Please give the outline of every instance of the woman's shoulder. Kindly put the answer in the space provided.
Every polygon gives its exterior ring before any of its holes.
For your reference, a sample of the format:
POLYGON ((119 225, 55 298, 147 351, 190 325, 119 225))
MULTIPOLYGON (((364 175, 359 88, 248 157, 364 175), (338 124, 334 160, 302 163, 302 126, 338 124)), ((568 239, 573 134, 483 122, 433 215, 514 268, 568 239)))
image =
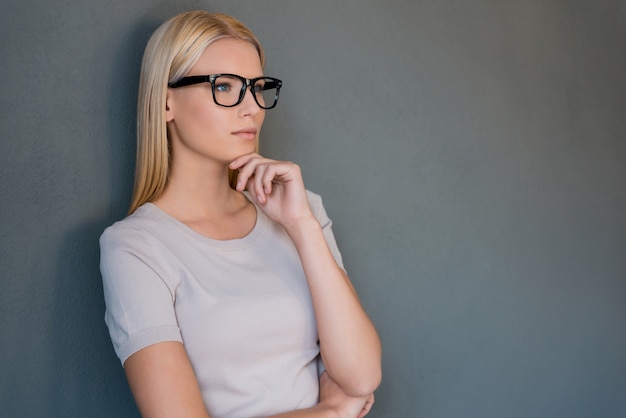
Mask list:
POLYGON ((153 205, 148 203, 140 207, 133 213, 107 227, 100 236, 100 244, 102 248, 121 245, 130 246, 139 243, 143 244, 153 236, 155 231, 162 227, 163 223, 159 218, 158 212, 153 209, 153 205))
POLYGON ((307 189, 306 191, 309 204, 314 215, 322 224, 329 221, 323 202, 321 195, 318 194, 307 189))
POLYGON ((315 213, 316 212, 320 209, 323 208, 322 197, 318 194, 308 189, 307 188, 306 192, 309 203, 309 204, 315 213))
POLYGON ((320 204, 322 199, 320 195, 308 189, 306 189, 307 198, 309 199, 309 202, 312 206, 314 202, 318 204, 320 204))

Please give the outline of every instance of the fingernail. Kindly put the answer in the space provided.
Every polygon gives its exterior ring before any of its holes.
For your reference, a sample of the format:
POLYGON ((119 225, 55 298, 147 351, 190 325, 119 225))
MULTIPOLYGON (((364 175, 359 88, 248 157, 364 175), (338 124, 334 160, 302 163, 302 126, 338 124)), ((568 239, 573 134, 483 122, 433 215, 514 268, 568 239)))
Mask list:
POLYGON ((240 190, 242 186, 242 183, 241 182, 237 182, 236 187, 237 190, 240 190))

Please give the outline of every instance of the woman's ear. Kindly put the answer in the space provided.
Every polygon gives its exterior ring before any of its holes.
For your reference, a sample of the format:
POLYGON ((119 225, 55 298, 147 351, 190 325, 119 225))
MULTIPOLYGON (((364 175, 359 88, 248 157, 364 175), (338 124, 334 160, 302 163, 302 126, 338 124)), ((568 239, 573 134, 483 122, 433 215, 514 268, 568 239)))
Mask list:
POLYGON ((166 122, 171 122, 174 118, 174 113, 172 109, 172 101, 173 101, 169 88, 167 91, 165 107, 166 117, 166 122))

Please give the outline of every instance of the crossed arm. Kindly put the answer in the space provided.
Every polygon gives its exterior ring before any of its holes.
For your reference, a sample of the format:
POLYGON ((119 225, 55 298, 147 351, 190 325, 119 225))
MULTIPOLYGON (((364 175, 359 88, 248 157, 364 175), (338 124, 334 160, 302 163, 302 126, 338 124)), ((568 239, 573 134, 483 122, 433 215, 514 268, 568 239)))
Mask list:
MULTIPOLYGON (((230 168, 239 170, 238 190, 248 189, 252 197, 268 217, 280 223, 290 236, 299 254, 308 283, 318 328, 321 354, 326 370, 320 378, 320 403, 314 407, 280 414, 274 418, 357 418, 366 415, 373 401, 373 393, 381 381, 381 348, 378 334, 361 305, 355 291, 346 274, 336 263, 326 243, 321 226, 310 210, 299 167, 294 164, 266 159, 255 153, 240 157, 231 163, 230 168)), ((205 418, 209 417, 203 402, 196 378, 183 345, 178 342, 163 342, 141 349, 127 359, 124 366, 131 389, 143 417, 150 418, 179 416, 205 418)))
MULTIPOLYGON (((142 349, 129 357, 125 363, 125 369, 129 384, 143 418, 164 418, 175 417, 198 418, 210 418, 203 402, 196 378, 182 343, 173 341, 157 343, 142 349)), ((267 418, 360 418, 367 414, 373 402, 373 395, 362 397, 353 397, 346 395, 325 371, 320 378, 320 403, 314 407, 284 413, 267 418)))

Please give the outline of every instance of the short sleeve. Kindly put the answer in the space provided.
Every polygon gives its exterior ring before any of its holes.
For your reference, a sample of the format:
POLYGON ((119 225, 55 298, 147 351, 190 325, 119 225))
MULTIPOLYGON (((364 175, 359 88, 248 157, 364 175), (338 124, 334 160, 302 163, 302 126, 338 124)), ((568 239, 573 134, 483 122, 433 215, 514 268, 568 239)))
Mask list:
POLYGON ((168 271, 162 262, 163 256, 151 238, 140 230, 122 221, 106 229, 100 239, 101 260, 100 264, 106 308, 105 319, 116 353, 123 365, 129 356, 143 348, 162 341, 182 341, 181 334, 177 324, 174 308, 175 294, 174 284, 168 282, 168 271))
POLYGON ((313 213, 321 225, 326 242, 333 256, 339 267, 345 270, 343 264, 342 257, 337 245, 332 229, 332 221, 328 216, 323 205, 322 198, 313 192, 307 191, 307 197, 313 213))

